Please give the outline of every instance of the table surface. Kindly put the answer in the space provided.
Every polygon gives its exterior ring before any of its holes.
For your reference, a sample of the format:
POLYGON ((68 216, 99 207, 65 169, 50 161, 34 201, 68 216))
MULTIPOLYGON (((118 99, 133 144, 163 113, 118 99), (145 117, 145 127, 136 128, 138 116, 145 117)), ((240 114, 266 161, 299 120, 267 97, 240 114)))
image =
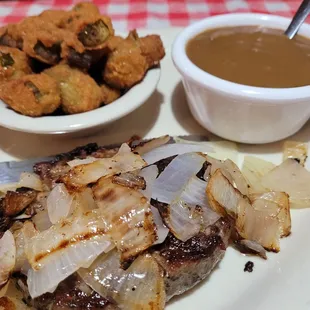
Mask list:
MULTIPOLYGON (((302 0, 186 0, 103 0, 92 1, 99 6, 102 14, 107 14, 112 18, 115 29, 120 30, 126 30, 136 28, 147 28, 151 29, 158 28, 164 28, 172 26, 184 26, 208 16, 232 12, 248 12, 267 13, 285 16, 292 16, 300 4, 302 0)), ((20 1, 0 1, 0 25, 19 21, 26 16, 38 14, 43 10, 50 9, 69 9, 76 3, 81 1, 73 0, 45 0, 35 1, 24 0, 20 1)))

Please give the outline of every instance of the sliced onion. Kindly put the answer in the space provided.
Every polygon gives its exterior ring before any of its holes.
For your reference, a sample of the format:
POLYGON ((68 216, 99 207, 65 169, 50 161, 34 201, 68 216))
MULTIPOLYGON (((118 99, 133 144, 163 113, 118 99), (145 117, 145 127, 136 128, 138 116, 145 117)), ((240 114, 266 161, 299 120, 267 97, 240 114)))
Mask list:
POLYGON ((305 143, 294 141, 285 141, 284 143, 284 147, 283 160, 289 159, 289 158, 297 160, 303 167, 307 158, 308 148, 308 147, 307 143, 305 143))
POLYGON ((111 237, 119 251, 122 253, 122 259, 125 260, 132 258, 148 248, 156 241, 157 237, 156 229, 150 207, 149 201, 137 190, 116 184, 113 183, 112 178, 102 178, 93 188, 94 197, 101 214, 105 220, 108 228, 108 233, 111 237))
POLYGON ((169 232, 169 230, 164 224, 161 216, 159 212, 155 207, 151 206, 151 210, 153 217, 154 222, 156 226, 157 235, 157 239, 154 244, 161 244, 166 238, 169 232))
POLYGON ((66 163, 72 168, 76 166, 87 164, 89 164, 94 162, 98 160, 98 158, 93 157, 89 156, 83 159, 75 159, 68 162, 66 163))
POLYGON ((223 174, 219 168, 211 177, 208 183, 206 191, 209 203, 211 208, 216 212, 224 216, 228 214, 236 218, 237 211, 237 207, 240 200, 247 200, 229 181, 223 174))
POLYGON ((192 177, 198 173, 202 167, 203 163, 206 161, 205 157, 200 154, 196 153, 185 153, 187 154, 180 155, 173 159, 155 181, 153 187, 152 198, 161 202, 170 204, 173 200, 177 198, 190 179, 192 177))
POLYGON ((16 260, 16 247, 14 237, 12 233, 8 230, 3 234, 3 235, 1 239, 0 240, 0 288, 6 284, 9 279, 10 275, 14 268, 16 260))
POLYGON ((163 273, 156 261, 151 255, 145 254, 138 257, 127 270, 120 269, 120 260, 119 255, 116 251, 112 251, 100 256, 92 265, 89 269, 83 269, 79 270, 79 274, 86 283, 95 291, 105 298, 111 299, 115 300, 118 306, 122 309, 133 309, 156 310, 164 309, 165 303, 165 290, 163 273))
POLYGON ((146 165, 145 161, 139 155, 132 152, 130 148, 127 144, 122 144, 117 154, 110 158, 105 158, 99 159, 93 163, 80 165, 73 167, 63 178, 63 182, 70 187, 78 187, 86 185, 90 183, 94 183, 100 178, 104 176, 108 176, 124 172, 128 172, 140 169, 146 165))
POLYGON ((242 253, 249 254, 255 254, 265 259, 267 259, 266 250, 258 243, 254 241, 244 239, 239 241, 238 242, 237 244, 240 249, 242 253))
POLYGON ((210 146, 203 144, 195 143, 189 144, 174 143, 176 144, 167 144, 157 148, 147 153, 142 156, 143 158, 149 165, 154 163, 165 158, 167 158, 176 155, 180 155, 188 153, 197 152, 205 153, 213 151, 213 150, 210 146))
MULTIPOLYGON (((144 168, 140 171, 139 175, 144 178, 146 184, 146 188, 144 190, 140 190, 140 191, 144 197, 145 197, 150 201, 152 193, 154 181, 155 181, 158 175, 158 168, 156 165, 152 165, 144 168)), ((157 236, 158 238, 154 244, 159 244, 163 242, 166 238, 169 232, 169 230, 164 224, 161 216, 159 212, 155 207, 151 206, 151 211, 153 215, 154 222, 156 226, 157 232, 157 236)))
POLYGON ((52 190, 47 199, 47 207, 49 218, 52 224, 54 224, 63 219, 64 219, 69 216, 70 212, 72 212, 72 206, 73 198, 69 193, 66 188, 64 184, 60 183, 55 186, 52 190))
POLYGON ((174 139, 176 143, 182 143, 193 144, 193 143, 207 146, 213 149, 213 150, 208 152, 208 155, 215 159, 222 160, 230 159, 234 161, 234 162, 238 162, 238 154, 239 156, 238 148, 237 144, 233 142, 229 141, 202 141, 196 142, 182 138, 178 137, 174 137, 173 139, 174 139))
POLYGON ((39 176, 33 173, 25 172, 21 173, 21 174, 19 182, 13 183, 4 184, 0 184, 0 192, 6 195, 7 191, 16 191, 17 188, 21 188, 22 187, 34 189, 38 191, 43 191, 43 185, 41 180, 39 176))
POLYGON ((146 187, 146 183, 143 177, 134 173, 129 172, 125 172, 118 175, 113 176, 113 182, 120 185, 125 186, 136 189, 143 189, 146 187))
POLYGON ((169 135, 165 135, 157 138, 152 139, 146 142, 141 142, 141 143, 134 147, 134 151, 139 153, 141 155, 151 152, 152 150, 164 145, 169 142, 171 138, 169 135))
POLYGON ((52 224, 49 217, 47 209, 43 209, 45 210, 38 210, 36 215, 32 218, 33 223, 34 223, 37 230, 41 232, 46 230, 50 228, 52 225, 52 224))
POLYGON ((153 190, 153 186, 156 179, 158 175, 159 171, 157 166, 155 165, 151 165, 144 168, 140 171, 139 175, 144 178, 146 186, 145 189, 144 189, 140 191, 149 201, 151 198, 153 190))
POLYGON ((262 177, 261 182, 263 186, 271 191, 284 192, 288 194, 290 198, 290 204, 291 208, 303 208, 310 207, 310 172, 308 171, 294 160, 292 159, 288 159, 278 166, 262 177))
POLYGON ((259 204, 256 204, 256 208, 260 206, 260 209, 270 208, 270 204, 275 215, 278 218, 280 227, 280 237, 288 236, 291 232, 291 223, 290 208, 289 197, 286 193, 282 192, 267 192, 265 193, 257 194, 253 194, 249 196, 249 197, 252 202, 262 200, 259 204), (274 206, 276 203, 277 207, 274 206))
POLYGON ((22 272, 26 269, 28 269, 28 263, 25 251, 26 241, 38 234, 38 232, 35 228, 32 222, 28 221, 27 221, 25 222, 24 222, 21 228, 17 230, 13 233, 15 241, 16 247, 16 263, 14 268, 14 272, 18 271, 22 271, 22 272))
POLYGON ((207 200, 206 191, 207 183, 194 176, 189 181, 181 193, 171 204, 167 206, 165 212, 163 212, 163 216, 166 223, 171 231, 176 237, 184 242, 196 235, 201 229, 213 224, 218 220, 220 216, 210 208, 207 200))
POLYGON ((238 213, 236 223, 236 228, 240 236, 245 239, 257 242, 261 245, 266 249, 271 251, 278 252, 280 249, 279 241, 280 235, 280 227, 278 219, 276 214, 277 210, 277 205, 271 202, 268 202, 269 205, 268 208, 261 208, 262 200, 257 200, 252 203, 252 206, 247 200, 243 199, 239 201, 238 209, 238 213))
POLYGON ((34 189, 38 191, 43 191, 43 185, 41 180, 39 176, 33 173, 26 172, 22 172, 20 178, 19 183, 19 187, 24 187, 34 189))
POLYGON ((248 195, 248 184, 245 178, 241 172, 239 168, 232 160, 228 159, 224 160, 225 161, 218 160, 213 158, 208 155, 206 155, 207 161, 212 164, 211 165, 210 175, 208 175, 209 170, 205 172, 205 174, 204 179, 208 180, 211 174, 212 175, 217 171, 215 170, 221 169, 222 174, 227 178, 232 185, 236 188, 244 195, 248 195))
POLYGON ((64 249, 60 249, 52 260, 45 264, 44 267, 38 270, 29 269, 27 280, 28 289, 31 297, 35 298, 47 292, 53 292, 59 283, 81 268, 88 268, 100 254, 111 249, 111 242, 103 235, 98 235, 88 239, 68 246, 64 249))
POLYGON ((245 156, 242 168, 242 173, 250 187, 249 189, 250 193, 265 192, 269 190, 265 188, 261 182, 261 178, 266 174, 276 167, 273 163, 269 162, 253 156, 245 156))
POLYGON ((107 229, 104 221, 96 209, 81 215, 74 215, 52 226, 48 229, 29 239, 26 243, 26 252, 27 258, 31 266, 35 270, 39 270, 49 263, 58 259, 60 255, 64 255, 63 250, 67 250, 72 245, 80 244, 83 241, 91 240, 98 236, 104 236, 107 229))

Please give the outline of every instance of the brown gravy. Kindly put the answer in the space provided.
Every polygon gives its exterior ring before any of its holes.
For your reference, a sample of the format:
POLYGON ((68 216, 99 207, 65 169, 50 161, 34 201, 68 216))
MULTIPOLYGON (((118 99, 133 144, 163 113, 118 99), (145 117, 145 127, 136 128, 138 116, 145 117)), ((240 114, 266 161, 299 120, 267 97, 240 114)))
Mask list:
POLYGON ((186 49, 188 57, 196 66, 209 73, 223 79, 237 83, 253 86, 273 88, 279 88, 296 87, 310 85, 310 40, 298 35, 293 40, 289 40, 280 30, 265 28, 261 28, 254 26, 249 26, 245 27, 237 27, 212 29, 199 34, 188 43, 186 49))

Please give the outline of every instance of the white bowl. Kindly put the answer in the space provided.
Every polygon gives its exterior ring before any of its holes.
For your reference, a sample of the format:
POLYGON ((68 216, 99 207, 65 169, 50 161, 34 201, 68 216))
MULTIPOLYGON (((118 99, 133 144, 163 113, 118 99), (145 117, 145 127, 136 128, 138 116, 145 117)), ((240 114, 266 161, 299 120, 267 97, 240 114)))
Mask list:
POLYGON ((112 103, 110 104, 88 112, 73 115, 53 116, 46 116, 33 118, 19 114, 8 108, 6 104, 0 100, 0 125, 7 128, 19 131, 41 134, 62 134, 66 133, 75 134, 79 134, 85 132, 91 132, 92 130, 96 130, 128 114, 142 105, 152 94, 156 88, 160 78, 160 68, 154 68, 149 70, 143 80, 138 84, 133 87, 121 97, 112 103))
MULTIPOLYGON (((239 14, 229 14, 214 16, 193 24, 183 30, 175 40, 172 51, 172 58, 176 67, 181 74, 191 112, 197 121, 204 127, 217 135, 230 140, 246 143, 267 143, 283 139, 295 133, 306 123, 310 116, 310 86, 306 86, 294 88, 266 88, 254 87, 238 84, 221 79, 205 72, 192 63, 186 54, 186 46, 189 40, 205 30, 223 27, 253 25, 285 30, 291 21, 287 18, 263 14, 243 13, 239 14)), ((310 38, 310 25, 304 24, 298 33, 310 38)), ((207 53, 205 57, 213 57, 207 53)))

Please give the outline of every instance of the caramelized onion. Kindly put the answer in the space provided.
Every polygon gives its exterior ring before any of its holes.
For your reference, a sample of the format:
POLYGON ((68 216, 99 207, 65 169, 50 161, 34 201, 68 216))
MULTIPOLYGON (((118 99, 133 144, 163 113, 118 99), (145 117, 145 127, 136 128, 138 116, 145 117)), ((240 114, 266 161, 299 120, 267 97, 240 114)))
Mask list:
POLYGON ((122 144, 117 154, 110 158, 103 158, 88 164, 79 165, 74 167, 63 177, 63 181, 66 185, 76 187, 83 186, 95 182, 100 178, 104 176, 108 176, 124 172, 128 172, 140 169, 146 165, 145 161, 139 155, 132 152, 130 148, 127 144, 122 144))
POLYGON ((308 145, 305 143, 294 141, 285 141, 284 143, 284 147, 283 160, 289 159, 289 158, 297 160, 303 167, 307 158, 308 150, 308 145))
POLYGON ((290 204, 291 208, 301 208, 310 207, 310 172, 308 171, 294 160, 292 159, 286 159, 283 163, 272 170, 263 176, 261 180, 262 185, 272 191, 284 192, 288 194, 290 199, 290 204))
POLYGON ((137 190, 116 184, 114 184, 112 178, 101 178, 97 184, 93 188, 94 197, 100 212, 106 222, 109 234, 115 243, 117 248, 122 254, 122 259, 127 260, 137 255, 152 245, 157 239, 156 229, 150 207, 149 200, 145 197, 137 190))

